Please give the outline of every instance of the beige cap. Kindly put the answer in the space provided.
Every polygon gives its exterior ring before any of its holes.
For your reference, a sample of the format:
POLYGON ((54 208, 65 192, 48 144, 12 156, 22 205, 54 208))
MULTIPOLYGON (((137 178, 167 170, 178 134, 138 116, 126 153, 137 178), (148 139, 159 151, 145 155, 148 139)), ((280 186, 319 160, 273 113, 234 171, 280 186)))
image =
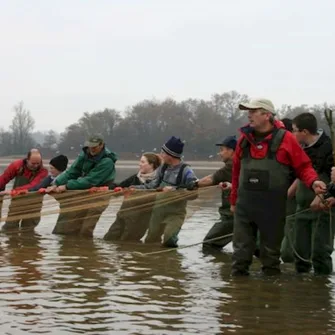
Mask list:
POLYGON ((261 108, 266 110, 274 115, 276 114, 275 109, 273 104, 270 100, 263 98, 252 99, 249 103, 243 103, 239 104, 239 109, 242 110, 248 110, 259 109, 261 108))

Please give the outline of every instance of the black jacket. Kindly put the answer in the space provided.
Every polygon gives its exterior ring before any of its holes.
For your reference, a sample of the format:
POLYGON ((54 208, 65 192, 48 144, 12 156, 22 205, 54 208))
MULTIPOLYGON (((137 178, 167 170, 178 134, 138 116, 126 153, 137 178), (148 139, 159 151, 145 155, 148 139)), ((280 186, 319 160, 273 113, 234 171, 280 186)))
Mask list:
MULTIPOLYGON (((119 183, 115 183, 109 187, 111 188, 109 189, 113 189, 116 187, 120 187, 124 188, 129 187, 133 185, 143 185, 143 184, 139 179, 136 174, 133 175, 127 178, 119 183)), ((152 181, 150 180, 146 181, 148 182, 152 181)))
POLYGON ((325 173, 330 179, 331 169, 334 165, 333 154, 333 150, 331 141, 330 137, 323 132, 322 134, 316 143, 309 147, 303 148, 311 160, 314 168, 319 176, 325 173))

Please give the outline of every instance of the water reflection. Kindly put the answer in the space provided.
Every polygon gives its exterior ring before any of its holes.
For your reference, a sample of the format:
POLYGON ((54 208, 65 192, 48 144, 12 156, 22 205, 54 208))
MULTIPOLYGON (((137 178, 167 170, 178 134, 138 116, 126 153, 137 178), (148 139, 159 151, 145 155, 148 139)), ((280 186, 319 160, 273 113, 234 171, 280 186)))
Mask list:
POLYGON ((183 286, 186 280, 181 264, 183 256, 173 253, 169 253, 163 254, 159 257, 156 256, 144 257, 134 254, 133 251, 137 249, 143 252, 150 250, 145 246, 137 246, 130 244, 118 244, 117 248, 114 252, 114 256, 124 254, 123 265, 115 275, 113 279, 115 290, 109 293, 109 298, 112 303, 112 308, 115 312, 115 323, 113 323, 113 329, 118 333, 125 329, 124 321, 128 321, 128 329, 131 333, 146 334, 168 334, 176 329, 183 329, 183 310, 182 305, 187 293, 183 286))
POLYGON ((1 269, 1 291, 0 310, 2 311, 1 326, 2 330, 7 328, 12 329, 30 326, 39 324, 43 318, 42 310, 39 304, 40 299, 46 299, 48 296, 43 281, 43 272, 40 267, 43 257, 43 252, 44 248, 40 242, 42 237, 34 232, 22 234, 17 232, 14 234, 6 234, 2 240, 2 247, 4 251, 1 260, 4 265, 1 269), (11 311, 10 313, 5 313, 11 311))
POLYGON ((271 333, 280 334, 327 334, 334 333, 334 314, 331 293, 333 286, 327 277, 300 276, 287 273, 275 279, 267 279, 259 275, 255 275, 248 278, 238 278, 230 279, 229 284, 223 291, 227 294, 231 296, 230 303, 221 305, 222 321, 221 333, 227 331, 227 328, 238 328, 238 334, 267 334, 271 333))
MULTIPOLYGON (((46 216, 36 229, 41 235, 28 233, 0 235, 0 321, 1 333, 17 335, 26 334, 120 334, 224 334, 234 332, 238 334, 334 334, 335 277, 296 276, 292 265, 285 266, 283 276, 274 279, 264 278, 260 274, 257 259, 250 278, 230 278, 231 253, 204 256, 200 245, 144 257, 138 255, 133 251, 148 252, 163 250, 160 246, 128 243, 114 243, 101 240, 114 218, 119 207, 115 206, 115 213, 107 212, 99 222, 94 240, 70 236, 59 236, 51 234, 57 216, 46 216)), ((194 211, 194 215, 185 223, 180 234, 180 246, 201 241, 217 218, 218 198, 194 211)), ((231 251, 230 245, 224 251, 231 251)))

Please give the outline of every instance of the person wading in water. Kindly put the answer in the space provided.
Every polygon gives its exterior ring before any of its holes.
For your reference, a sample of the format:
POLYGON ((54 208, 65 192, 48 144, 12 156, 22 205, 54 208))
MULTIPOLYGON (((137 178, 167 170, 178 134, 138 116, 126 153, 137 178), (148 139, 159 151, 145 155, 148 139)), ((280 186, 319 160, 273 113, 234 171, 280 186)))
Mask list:
POLYGON ((235 213, 234 217, 233 252, 232 275, 248 275, 256 245, 257 230, 260 234, 260 256, 263 274, 272 275, 280 273, 280 248, 283 237, 286 213, 286 207, 287 193, 290 186, 290 178, 291 168, 293 168, 295 175, 316 193, 323 193, 327 190, 325 183, 321 181, 312 166, 311 161, 299 144, 293 134, 286 130, 282 122, 275 120, 275 109, 273 104, 269 99, 254 99, 248 103, 239 104, 239 109, 248 111, 249 124, 240 129, 241 135, 238 141, 233 161, 233 168, 231 198, 231 210, 235 213))

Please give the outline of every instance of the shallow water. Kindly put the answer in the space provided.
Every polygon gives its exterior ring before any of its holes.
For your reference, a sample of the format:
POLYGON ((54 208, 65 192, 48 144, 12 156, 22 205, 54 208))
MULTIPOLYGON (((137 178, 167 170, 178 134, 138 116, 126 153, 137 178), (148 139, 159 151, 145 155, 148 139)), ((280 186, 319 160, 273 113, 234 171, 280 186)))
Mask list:
MULTIPOLYGON (((105 212, 98 223, 93 240, 56 236, 51 234, 57 215, 46 216, 36 229, 36 234, 0 235, 0 327, 2 334, 185 334, 221 334, 225 333, 248 334, 335 334, 335 276, 317 277, 311 275, 297 276, 291 265, 283 265, 284 273, 280 278, 263 278, 259 273, 259 262, 255 260, 250 278, 230 278, 231 245, 226 246, 225 253, 215 256, 205 256, 198 246, 145 257, 138 255, 134 251, 144 252, 156 251, 162 248, 139 244, 115 244, 101 239, 115 218, 115 213, 120 203, 112 204, 115 210, 105 212)), ((212 200, 211 204, 198 210, 186 221, 180 234, 180 246, 200 242, 218 217, 217 210, 219 196, 212 200)), ((128 169, 119 174, 120 180, 133 172, 128 169)), ((200 177, 213 171, 200 170, 196 173, 200 177)))

